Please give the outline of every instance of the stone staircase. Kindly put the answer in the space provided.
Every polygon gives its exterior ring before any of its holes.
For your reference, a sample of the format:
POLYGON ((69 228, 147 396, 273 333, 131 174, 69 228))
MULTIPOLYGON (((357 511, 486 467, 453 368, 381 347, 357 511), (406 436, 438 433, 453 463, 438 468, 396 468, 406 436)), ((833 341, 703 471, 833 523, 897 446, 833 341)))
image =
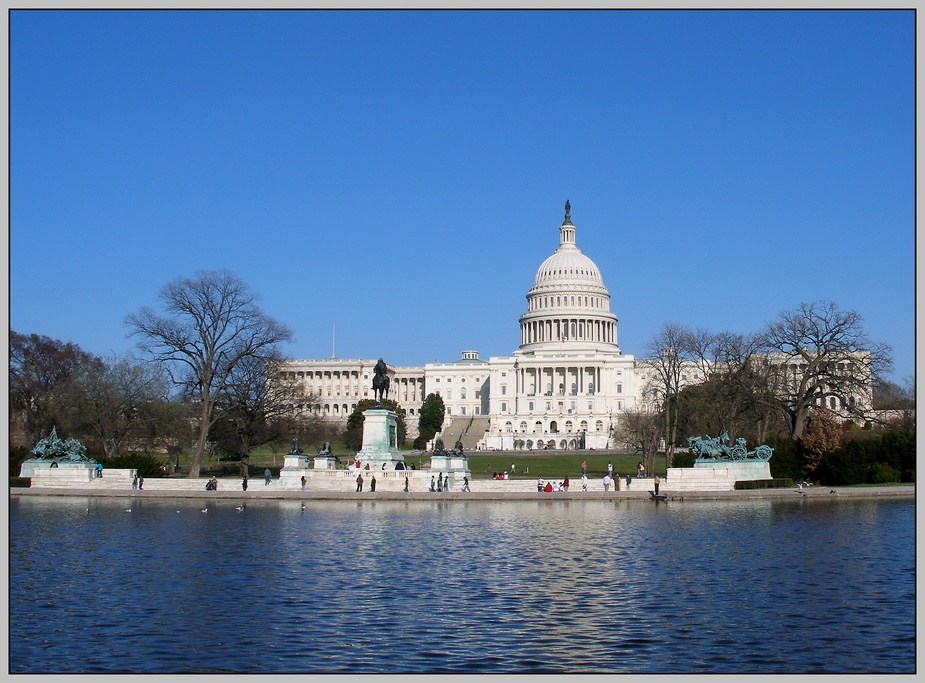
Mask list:
POLYGON ((490 425, 490 418, 478 416, 453 417, 452 423, 440 434, 446 449, 452 449, 458 440, 462 441, 464 451, 468 453, 475 451, 479 442, 484 436, 490 425))

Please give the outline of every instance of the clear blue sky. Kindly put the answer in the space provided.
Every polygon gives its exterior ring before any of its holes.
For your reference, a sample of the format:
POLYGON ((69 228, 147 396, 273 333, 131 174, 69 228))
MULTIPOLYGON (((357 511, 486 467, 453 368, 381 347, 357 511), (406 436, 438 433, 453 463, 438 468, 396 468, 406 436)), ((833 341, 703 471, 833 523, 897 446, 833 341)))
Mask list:
POLYGON ((10 328, 73 342, 100 356, 127 354, 134 346, 123 319, 145 305, 155 305, 163 284, 203 269, 230 269, 259 293, 262 309, 294 330, 295 340, 283 350, 294 358, 384 358, 393 366, 457 360, 465 348, 487 357, 511 354, 519 345, 519 321, 538 266, 557 248, 564 202, 570 199, 579 248, 598 264, 610 293, 623 352, 643 357, 649 340, 668 322, 715 331, 751 332, 804 301, 831 301, 862 316, 868 335, 893 346, 897 383, 915 375, 915 17, 913 11, 408 11, 14 11, 10 13, 10 328))

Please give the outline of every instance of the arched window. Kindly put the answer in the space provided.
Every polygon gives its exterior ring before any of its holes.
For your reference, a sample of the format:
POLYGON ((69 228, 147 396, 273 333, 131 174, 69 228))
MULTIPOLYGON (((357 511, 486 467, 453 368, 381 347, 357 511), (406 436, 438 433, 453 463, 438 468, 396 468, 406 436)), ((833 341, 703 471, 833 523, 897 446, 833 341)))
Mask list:
POLYGON ((506 421, 504 427, 504 432, 507 433, 511 433, 513 429, 513 425, 510 421, 506 421))

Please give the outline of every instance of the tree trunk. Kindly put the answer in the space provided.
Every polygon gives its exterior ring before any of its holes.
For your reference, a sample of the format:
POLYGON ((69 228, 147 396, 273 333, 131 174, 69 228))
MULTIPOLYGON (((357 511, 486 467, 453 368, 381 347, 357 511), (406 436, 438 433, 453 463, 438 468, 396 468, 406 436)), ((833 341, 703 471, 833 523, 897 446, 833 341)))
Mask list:
POLYGON ((202 412, 200 418, 199 431, 199 435, 190 466, 189 478, 198 478, 200 473, 201 465, 201 455, 205 449, 210 425, 211 405, 205 400, 202 406, 202 412))

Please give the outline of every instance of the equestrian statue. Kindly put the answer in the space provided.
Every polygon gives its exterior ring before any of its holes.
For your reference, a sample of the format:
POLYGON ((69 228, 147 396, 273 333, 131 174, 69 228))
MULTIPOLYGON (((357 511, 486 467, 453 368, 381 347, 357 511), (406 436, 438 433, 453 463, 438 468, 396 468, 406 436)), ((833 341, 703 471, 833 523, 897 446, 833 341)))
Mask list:
POLYGON ((374 391, 374 396, 377 401, 382 401, 388 397, 390 383, 390 379, 387 373, 387 365, 381 357, 375 366, 372 387, 374 391))

